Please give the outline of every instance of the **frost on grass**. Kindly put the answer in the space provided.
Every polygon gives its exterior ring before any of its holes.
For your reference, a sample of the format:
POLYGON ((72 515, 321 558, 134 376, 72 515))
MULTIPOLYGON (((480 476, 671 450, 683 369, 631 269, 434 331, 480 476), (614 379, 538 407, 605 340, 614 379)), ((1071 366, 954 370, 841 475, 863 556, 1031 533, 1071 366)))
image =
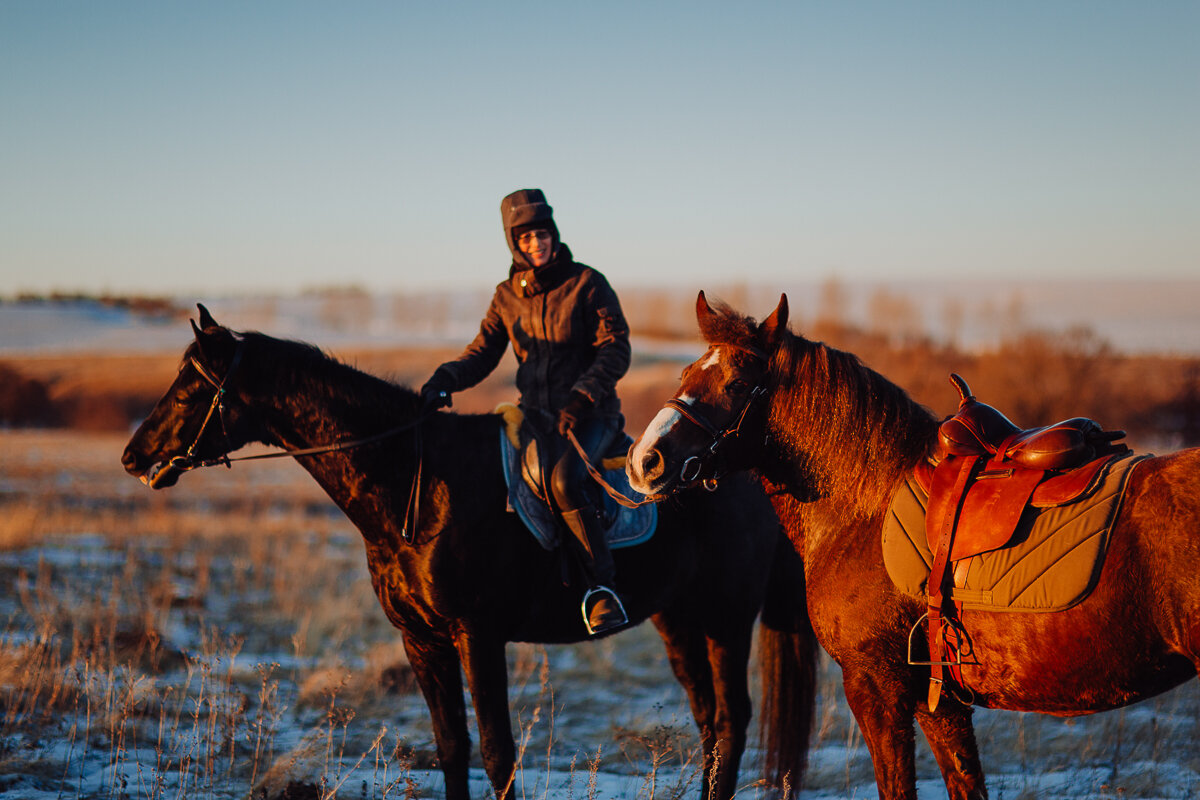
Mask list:
MULTIPOLYGON (((371 589, 360 538, 299 467, 282 462, 196 475, 169 493, 149 493, 121 473, 117 460, 123 437, 0 431, 0 587, 0 670, 0 795, 27 798, 240 798, 253 797, 436 798, 444 795, 428 713, 412 682, 396 632, 385 620, 371 589)), ((672 676, 657 635, 644 626, 590 645, 509 647, 510 700, 520 763, 514 786, 520 798, 641 800, 698 796, 699 747, 685 696, 672 676)), ((1200 798, 1200 692, 1196 682, 1126 710, 1071 720, 980 710, 975 721, 992 798, 1200 798)), ((824 659, 805 800, 876 797, 870 757, 841 693, 839 669, 824 659)), ((743 763, 739 799, 777 798, 757 782, 761 756, 752 744, 743 763)), ((919 736, 918 767, 922 797, 945 796, 936 765, 919 736)), ((470 781, 476 798, 492 795, 476 755, 470 781)))

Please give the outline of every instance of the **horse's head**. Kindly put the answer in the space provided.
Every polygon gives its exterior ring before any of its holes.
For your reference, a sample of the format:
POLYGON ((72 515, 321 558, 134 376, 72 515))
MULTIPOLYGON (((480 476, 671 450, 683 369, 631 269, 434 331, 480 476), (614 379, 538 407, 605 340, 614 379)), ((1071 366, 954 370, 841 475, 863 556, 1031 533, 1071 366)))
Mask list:
POLYGON ((724 471, 751 467, 755 443, 761 443, 764 426, 771 358, 782 341, 787 328, 788 306, 785 294, 774 311, 759 324, 721 304, 714 310, 700 291, 697 301, 697 319, 709 347, 702 357, 683 370, 680 387, 631 448, 626 468, 632 488, 644 494, 662 494, 698 482, 711 486, 724 471))
POLYGON ((128 472, 156 490, 174 485, 182 472, 202 462, 221 458, 246 443, 246 438, 238 433, 244 410, 237 398, 236 386, 244 348, 242 337, 216 323, 204 305, 199 305, 199 325, 191 321, 195 341, 186 349, 177 377, 129 441, 122 456, 122 462, 128 472))

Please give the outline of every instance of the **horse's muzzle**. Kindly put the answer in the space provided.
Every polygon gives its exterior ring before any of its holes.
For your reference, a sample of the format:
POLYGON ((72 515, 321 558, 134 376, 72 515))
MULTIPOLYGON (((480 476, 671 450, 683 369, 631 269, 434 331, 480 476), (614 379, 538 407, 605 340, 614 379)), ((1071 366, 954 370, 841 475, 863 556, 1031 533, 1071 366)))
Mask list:
POLYGON ((176 459, 172 459, 172 461, 164 464, 160 464, 147 475, 143 475, 141 479, 151 488, 156 490, 170 487, 176 484, 184 469, 176 464, 176 459))
POLYGON ((121 458, 122 465, 129 474, 137 478, 144 484, 154 489, 160 489, 172 486, 178 481, 179 477, 188 467, 179 457, 174 458, 169 461, 156 464, 145 459, 136 451, 127 447, 121 458))
POLYGON ((665 482, 663 478, 666 473, 666 461, 659 449, 652 447, 642 447, 638 442, 629 452, 627 456, 627 475, 629 479, 631 488, 645 495, 653 494, 659 491, 665 482))

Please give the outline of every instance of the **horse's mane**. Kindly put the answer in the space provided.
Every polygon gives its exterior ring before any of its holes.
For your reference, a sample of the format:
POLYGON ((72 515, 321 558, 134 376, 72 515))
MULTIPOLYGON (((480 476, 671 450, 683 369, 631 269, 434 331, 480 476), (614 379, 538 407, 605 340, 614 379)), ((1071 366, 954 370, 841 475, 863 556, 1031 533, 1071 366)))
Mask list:
MULTIPOLYGON (((823 496, 843 497, 858 513, 869 514, 885 506, 899 481, 922 459, 927 457, 935 439, 936 420, 930 411, 913 400, 903 389, 862 363, 857 356, 787 331, 770 359, 770 381, 772 392, 769 432, 785 461, 798 466, 815 485, 803 488, 823 496)), ((701 330, 709 344, 734 344, 746 347, 761 347, 755 320, 718 303, 701 330)))
MULTIPOLYGON (((419 395, 411 389, 360 370, 343 362, 314 345, 305 342, 276 338, 257 331, 246 331, 236 334, 243 340, 248 359, 253 360, 253 369, 240 373, 236 380, 252 382, 258 390, 288 397, 323 397, 348 410, 352 409, 356 420, 368 424, 394 418, 399 411, 414 413, 420 406, 419 395)), ((184 360, 199 353, 194 341, 184 353, 184 360)))

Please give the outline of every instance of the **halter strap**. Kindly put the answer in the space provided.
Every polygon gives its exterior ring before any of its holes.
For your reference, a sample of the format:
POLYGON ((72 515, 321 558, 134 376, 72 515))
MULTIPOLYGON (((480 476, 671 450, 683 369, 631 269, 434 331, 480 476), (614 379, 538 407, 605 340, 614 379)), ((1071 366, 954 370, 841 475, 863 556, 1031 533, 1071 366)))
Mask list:
MULTIPOLYGON (((702 479, 701 475, 709 464, 714 461, 725 443, 739 435, 751 410, 759 399, 767 394, 768 390, 760 380, 749 392, 740 409, 732 413, 727 425, 723 428, 717 426, 689 402, 681 397, 671 397, 663 406, 679 413, 685 419, 705 432, 711 440, 703 453, 687 459, 681 469, 680 477, 686 484, 702 480, 706 488, 715 488, 718 475, 702 479)), ((761 362, 765 368, 769 368, 770 356, 762 350, 753 346, 734 343, 715 343, 710 345, 710 350, 723 347, 741 351, 761 362)))
MULTIPOLYGON (((208 411, 192 443, 188 448, 184 456, 172 459, 171 463, 179 468, 193 464, 195 451, 214 414, 218 415, 222 428, 222 432, 228 444, 229 438, 224 419, 224 407, 225 385, 235 373, 241 362, 245 346, 244 339, 238 338, 234 355, 229 368, 224 377, 218 381, 209 369, 194 355, 189 357, 190 362, 200 375, 216 389, 208 411)), ((213 463, 225 463, 228 467, 229 459, 227 454, 213 463)))

